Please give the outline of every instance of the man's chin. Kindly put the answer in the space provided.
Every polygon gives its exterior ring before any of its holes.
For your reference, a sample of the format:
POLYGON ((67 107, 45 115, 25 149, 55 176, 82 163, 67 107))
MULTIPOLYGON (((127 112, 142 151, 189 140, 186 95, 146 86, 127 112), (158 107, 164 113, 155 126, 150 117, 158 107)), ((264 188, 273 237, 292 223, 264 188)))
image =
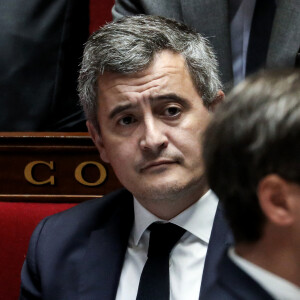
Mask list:
POLYGON ((135 197, 139 199, 147 199, 153 201, 169 201, 169 199, 174 199, 178 198, 178 195, 184 191, 186 186, 180 182, 165 182, 161 181, 156 183, 156 184, 153 183, 149 184, 141 190, 137 191, 135 197))

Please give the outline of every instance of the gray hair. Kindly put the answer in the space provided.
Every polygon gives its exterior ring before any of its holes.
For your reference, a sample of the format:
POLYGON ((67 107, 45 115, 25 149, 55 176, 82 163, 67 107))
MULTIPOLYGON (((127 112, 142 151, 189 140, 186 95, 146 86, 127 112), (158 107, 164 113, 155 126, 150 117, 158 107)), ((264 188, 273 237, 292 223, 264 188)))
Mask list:
POLYGON ((263 72, 251 77, 233 89, 225 102, 219 106, 205 133, 203 142, 204 146, 203 154, 208 183, 224 205, 225 212, 237 241, 249 242, 258 240, 261 236, 265 217, 259 205, 257 194, 257 188, 260 181, 269 174, 276 174, 286 180, 300 185, 300 70, 273 70, 263 72))
POLYGON ((79 90, 80 101, 88 119, 98 128, 97 121, 97 84, 99 76, 106 71, 124 74, 128 74, 138 72, 147 68, 151 63, 155 54, 164 50, 170 50, 183 56, 194 84, 205 105, 208 107, 216 96, 218 91, 221 87, 221 83, 218 75, 217 66, 217 61, 212 49, 209 45, 207 40, 199 34, 190 29, 185 25, 173 20, 162 17, 141 15, 135 16, 125 17, 117 21, 109 23, 92 34, 86 44, 79 77, 78 92, 79 90))

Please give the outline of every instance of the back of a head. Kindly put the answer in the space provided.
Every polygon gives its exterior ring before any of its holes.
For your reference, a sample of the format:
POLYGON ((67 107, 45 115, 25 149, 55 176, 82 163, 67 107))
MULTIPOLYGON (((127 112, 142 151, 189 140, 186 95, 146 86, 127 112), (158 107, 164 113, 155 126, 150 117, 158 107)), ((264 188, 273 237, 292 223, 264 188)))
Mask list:
POLYGON ((89 120, 95 123, 96 119, 95 113, 97 106, 97 83, 99 76, 106 72, 112 72, 122 74, 132 74, 146 69, 154 59, 154 55, 164 50, 168 50, 180 54, 184 57, 188 69, 194 84, 198 92, 201 96, 205 105, 209 105, 216 96, 219 89, 221 89, 221 83, 219 79, 217 67, 217 61, 212 49, 205 38, 185 25, 173 20, 157 16, 149 16, 142 15, 138 16, 129 16, 107 24, 97 31, 93 33, 86 44, 80 74, 78 87, 81 103, 89 120))
POLYGON ((262 72, 251 77, 244 81, 233 90, 224 104, 220 105, 205 133, 203 155, 209 184, 224 205, 225 212, 237 241, 251 242, 260 239, 265 218, 259 206, 257 195, 257 187, 261 179, 270 174, 276 174, 286 180, 300 185, 300 70, 274 70, 262 72))

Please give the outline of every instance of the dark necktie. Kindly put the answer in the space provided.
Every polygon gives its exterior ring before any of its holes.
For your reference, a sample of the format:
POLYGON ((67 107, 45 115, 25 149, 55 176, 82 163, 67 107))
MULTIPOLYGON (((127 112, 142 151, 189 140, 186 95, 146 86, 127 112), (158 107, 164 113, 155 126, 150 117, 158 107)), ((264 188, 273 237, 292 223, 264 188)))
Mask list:
POLYGON ((174 224, 168 223, 164 224, 160 223, 154 223, 149 227, 150 231, 150 236, 148 254, 148 258, 142 272, 138 289, 137 300, 169 300, 169 292, 170 288, 169 277, 169 256, 172 249, 185 232, 185 230, 174 224))
POLYGON ((262 67, 264 67, 266 60, 269 43, 276 7, 275 0, 256 0, 256 3, 253 16, 250 35, 247 56, 247 61, 246 70, 247 76, 257 71, 262 67))

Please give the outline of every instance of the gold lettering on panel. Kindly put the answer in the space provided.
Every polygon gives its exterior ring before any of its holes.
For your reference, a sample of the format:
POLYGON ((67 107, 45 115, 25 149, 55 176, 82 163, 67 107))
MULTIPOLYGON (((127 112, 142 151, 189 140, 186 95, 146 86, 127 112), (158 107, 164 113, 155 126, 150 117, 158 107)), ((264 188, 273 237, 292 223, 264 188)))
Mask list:
POLYGON ((52 161, 48 162, 50 163, 43 161, 33 161, 29 163, 28 163, 25 168, 24 171, 24 175, 26 180, 32 184, 37 185, 45 185, 47 184, 54 185, 55 180, 54 176, 50 176, 47 180, 41 181, 37 181, 37 180, 33 178, 32 171, 33 173, 33 168, 37 165, 44 165, 48 166, 52 171, 54 168, 54 162, 52 161))
POLYGON ((84 185, 89 186, 97 186, 103 183, 105 180, 107 176, 107 173, 105 167, 101 164, 97 162, 93 161, 87 161, 79 164, 75 170, 75 177, 78 182, 84 185), (99 170, 100 175, 99 179, 95 182, 89 182, 84 179, 82 175, 82 173, 83 169, 88 165, 92 165, 96 166, 99 170))

